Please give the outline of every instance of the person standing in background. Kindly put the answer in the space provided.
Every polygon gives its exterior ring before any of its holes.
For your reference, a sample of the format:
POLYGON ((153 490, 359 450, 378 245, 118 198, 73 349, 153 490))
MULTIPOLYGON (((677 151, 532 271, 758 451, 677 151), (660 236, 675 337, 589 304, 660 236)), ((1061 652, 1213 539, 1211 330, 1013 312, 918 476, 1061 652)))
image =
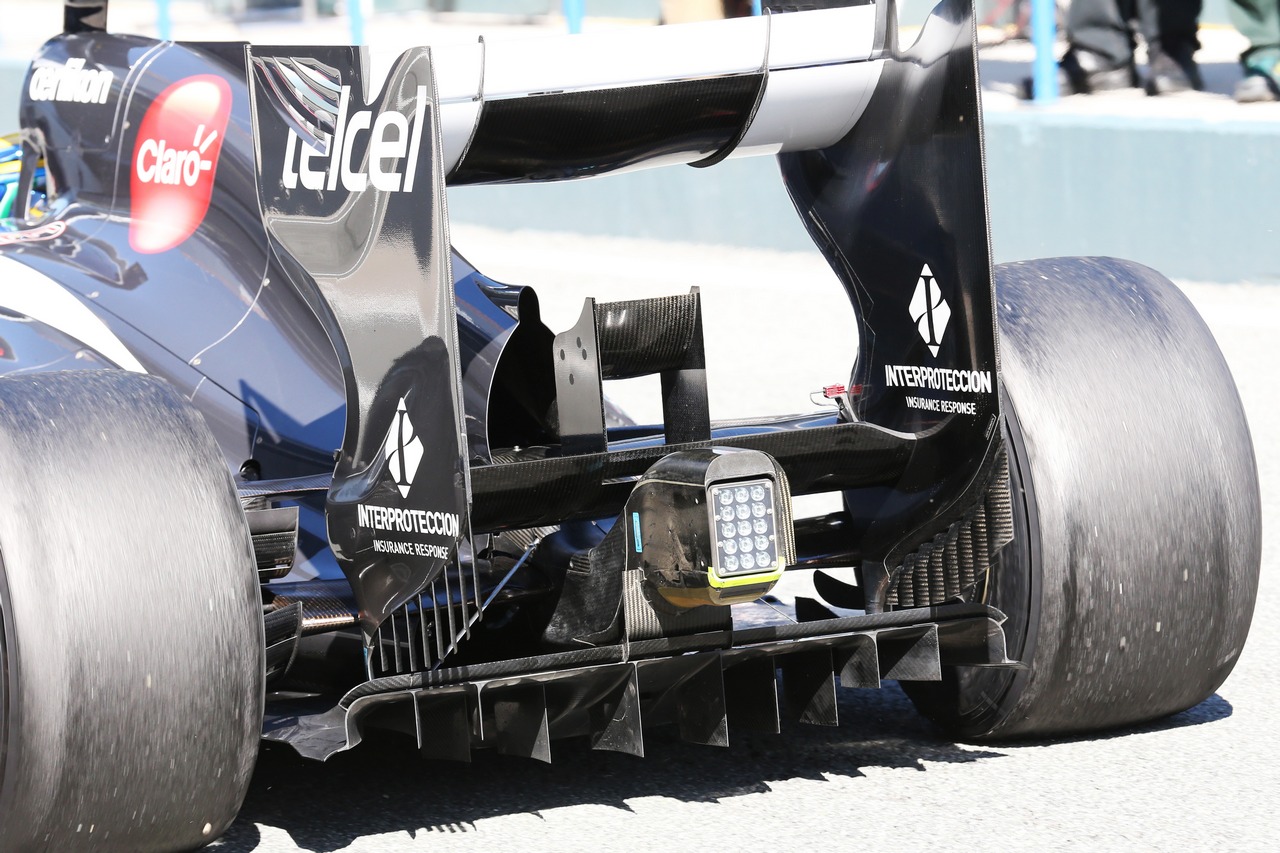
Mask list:
POLYGON ((1241 103, 1280 101, 1280 0, 1231 0, 1228 9, 1232 22, 1249 41, 1250 47, 1240 56, 1245 76, 1234 89, 1234 99, 1241 103))
MULTIPOLYGON (((1137 87, 1140 82, 1134 59, 1135 35, 1130 23, 1135 20, 1148 49, 1148 72, 1144 87, 1149 95, 1162 95, 1201 89, 1203 83, 1193 55, 1199 47, 1197 28, 1203 0, 1073 0, 1067 12, 1067 37, 1069 48, 1059 64, 1059 91, 1064 94, 1083 94, 1137 87)), ((1274 5, 1280 0, 1232 0, 1246 2, 1270 2, 1274 5)))

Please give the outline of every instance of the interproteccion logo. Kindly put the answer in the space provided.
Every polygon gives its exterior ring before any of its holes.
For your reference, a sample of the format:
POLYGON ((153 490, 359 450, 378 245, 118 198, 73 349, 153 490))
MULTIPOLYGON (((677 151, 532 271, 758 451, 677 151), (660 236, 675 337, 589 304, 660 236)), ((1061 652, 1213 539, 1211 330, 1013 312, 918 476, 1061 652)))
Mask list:
POLYGON ((424 448, 416 429, 408 413, 405 399, 402 395, 399 401, 396 413, 383 445, 384 452, 388 465, 388 469, 403 498, 407 497, 424 455, 424 448))
POLYGON ((933 357, 937 357, 946 327, 951 314, 949 306, 943 297, 939 286, 929 266, 925 264, 922 268, 918 282, 909 306, 910 314, 933 357))
MULTIPOLYGON (((994 387, 992 371, 960 368, 885 364, 885 386, 945 392, 953 394, 991 395, 994 387)), ((910 315, 933 358, 937 358, 951 314, 951 310, 929 266, 924 264, 908 308, 910 315)), ((976 415, 978 411, 976 401, 936 397, 932 395, 906 395, 904 401, 906 407, 944 414, 976 415)))

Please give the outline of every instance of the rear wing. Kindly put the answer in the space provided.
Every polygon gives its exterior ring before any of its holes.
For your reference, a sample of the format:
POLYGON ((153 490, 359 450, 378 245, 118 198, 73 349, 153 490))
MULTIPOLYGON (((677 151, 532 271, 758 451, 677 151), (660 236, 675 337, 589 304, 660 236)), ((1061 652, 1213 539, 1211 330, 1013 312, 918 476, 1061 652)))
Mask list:
MULTIPOLYGON (((915 46, 898 49, 885 3, 691 26, 404 53, 378 96, 365 96, 360 54, 343 49, 250 48, 261 200, 269 232, 317 281, 349 350, 348 432, 329 499, 334 549, 368 563, 373 528, 362 525, 378 485, 391 513, 456 514, 461 548, 473 499, 461 449, 456 347, 446 318, 452 310, 443 183, 527 182, 581 178, 629 169, 676 164, 708 166, 731 156, 778 154, 784 182, 807 228, 844 284, 859 321, 852 413, 858 424, 911 435, 919 443, 894 489, 848 490, 869 523, 863 546, 892 566, 920 544, 921 525, 947 526, 970 508, 987 481, 999 446, 996 339, 971 9, 967 3, 949 0, 935 9, 915 46), (402 462, 382 448, 408 422, 431 449, 415 475, 438 486, 402 495, 387 489, 402 462), (436 360, 415 371, 404 366, 425 335, 436 360), (429 379, 436 391, 415 396, 411 386, 429 379), (415 413, 414 400, 431 401, 415 413)), ((575 479, 604 464, 608 452, 560 464, 575 479)), ((407 593, 438 564, 402 587, 407 593)), ((566 476, 548 462, 546 477, 566 476)))
MULTIPOLYGON (((831 444, 797 449, 811 469, 828 452, 828 476, 810 476, 809 489, 843 489, 873 576, 867 598, 872 608, 909 555, 963 517, 986 487, 1001 451, 997 347, 972 8, 968 0, 942 0, 911 47, 899 48, 892 2, 624 32, 407 51, 381 87, 369 79, 364 49, 165 44, 104 34, 106 2, 67 2, 68 37, 50 42, 39 62, 48 80, 105 79, 101 132, 80 133, 88 107, 44 85, 23 106, 24 144, 46 158, 61 190, 139 224, 139 205, 129 199, 143 111, 175 81, 210 74, 229 109, 218 166, 198 179, 207 192, 188 229, 137 251, 192 252, 192 245, 216 245, 232 224, 261 216, 270 276, 291 279, 327 327, 344 370, 347 427, 329 496, 330 541, 356 591, 368 632, 469 547, 472 512, 490 491, 534 501, 539 487, 520 466, 473 468, 465 454, 444 185, 574 179, 674 163, 708 167, 732 156, 775 155, 798 214, 842 283, 855 311, 858 357, 850 372, 849 418, 831 444), (904 460, 890 481, 858 486, 855 472, 872 436, 904 460), (402 535, 397 554, 377 550, 373 534, 392 525, 402 535)), ((619 468, 609 452, 548 461, 544 474, 579 483, 619 468)))

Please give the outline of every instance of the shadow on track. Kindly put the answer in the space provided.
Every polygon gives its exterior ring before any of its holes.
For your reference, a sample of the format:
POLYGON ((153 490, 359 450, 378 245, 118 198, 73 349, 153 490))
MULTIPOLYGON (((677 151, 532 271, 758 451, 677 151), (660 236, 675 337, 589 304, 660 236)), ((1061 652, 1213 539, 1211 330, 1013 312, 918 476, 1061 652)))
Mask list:
POLYGON ((1058 744, 1105 741, 1141 734, 1175 730, 1184 727, 1215 722, 1230 717, 1234 710, 1232 704, 1216 693, 1197 705, 1177 714, 1133 726, 1102 732, 1052 738, 1042 738, 1008 742, 1008 746, 1047 746, 1058 744))
MULTIPOLYGON (((265 743, 240 817, 214 849, 229 853, 252 850, 260 843, 258 824, 283 829, 301 849, 324 853, 344 848, 363 836, 392 832, 441 833, 468 831, 478 820, 595 803, 629 811, 628 800, 658 796, 689 802, 713 802, 740 795, 769 791, 772 782, 797 779, 820 781, 829 776, 860 777, 866 768, 927 770, 925 763, 970 763, 1004 756, 989 746, 957 745, 921 719, 896 684, 879 691, 839 691, 840 728, 822 728, 784 722, 782 735, 731 730, 728 750, 681 743, 672 729, 646 731, 646 758, 590 750, 583 740, 555 741, 551 766, 485 751, 475 753, 471 765, 421 760, 410 739, 390 735, 370 737, 358 748, 321 764, 300 759, 288 746, 265 743)), ((1102 736, 1113 737, 1211 722, 1231 715, 1231 705, 1216 695, 1190 710, 1158 722, 1102 736)))

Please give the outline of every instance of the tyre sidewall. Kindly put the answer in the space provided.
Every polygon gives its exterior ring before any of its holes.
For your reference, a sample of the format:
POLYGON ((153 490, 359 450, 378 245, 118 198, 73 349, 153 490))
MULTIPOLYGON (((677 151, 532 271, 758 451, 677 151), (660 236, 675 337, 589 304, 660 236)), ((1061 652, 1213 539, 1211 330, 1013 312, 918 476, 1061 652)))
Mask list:
POLYGON ((1042 574, 1036 629, 1023 658, 1031 668, 1007 717, 990 732, 995 737, 1059 734, 1134 724, 1186 709, 1213 694, 1237 660, 1251 621, 1260 559, 1260 503, 1251 440, 1233 380, 1212 336, 1184 295, 1169 280, 1142 266, 1109 259, 1061 259, 1007 266, 1001 291, 1002 377, 1028 489, 1026 503, 1034 523, 1033 568, 1042 574))
POLYGON ((0 589, 8 666, 4 731, 8 743, 0 788, 0 851, 34 847, 138 850, 197 846, 212 840, 235 816, 252 772, 262 720, 263 648, 261 605, 247 525, 223 458, 200 415, 162 381, 111 370, 0 380, 0 589))

